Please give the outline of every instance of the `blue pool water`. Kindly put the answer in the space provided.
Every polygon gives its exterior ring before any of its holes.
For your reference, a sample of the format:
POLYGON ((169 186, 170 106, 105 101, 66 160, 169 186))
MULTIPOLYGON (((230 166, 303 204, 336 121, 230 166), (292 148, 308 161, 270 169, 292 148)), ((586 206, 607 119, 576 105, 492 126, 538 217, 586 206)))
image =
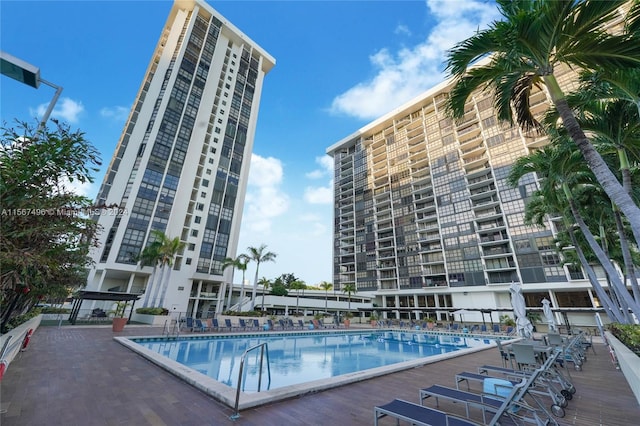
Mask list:
MULTIPOLYGON (((267 379, 266 362, 263 369, 261 390, 268 390, 342 375, 451 352, 472 347, 489 346, 492 340, 478 338, 405 331, 364 331, 360 332, 264 334, 229 336, 201 336, 197 338, 165 339, 133 339, 137 344, 234 388, 237 384, 241 357, 245 350, 263 342, 267 343, 271 376, 270 383, 267 379)), ((245 361, 242 391, 247 392, 257 391, 260 362, 260 350, 249 352, 245 361)))

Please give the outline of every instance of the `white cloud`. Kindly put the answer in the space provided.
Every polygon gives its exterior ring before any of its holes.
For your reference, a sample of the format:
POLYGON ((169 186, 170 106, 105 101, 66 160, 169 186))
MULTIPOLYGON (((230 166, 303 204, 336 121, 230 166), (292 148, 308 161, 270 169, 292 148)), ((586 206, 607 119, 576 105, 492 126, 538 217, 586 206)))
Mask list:
MULTIPOLYGON (((77 123, 80 115, 85 111, 82 102, 73 100, 69 98, 61 98, 56 104, 52 112, 50 117, 60 119, 70 123, 77 123)), ((35 111, 31 110, 31 115, 36 115, 41 118, 45 113, 49 105, 50 104, 42 104, 37 107, 35 111)))
POLYGON ((436 23, 425 41, 411 48, 403 48, 395 53, 383 48, 369 58, 377 73, 372 79, 357 84, 350 89, 334 98, 330 109, 332 113, 349 115, 362 119, 374 119, 401 105, 445 79, 443 71, 446 52, 455 44, 463 40, 499 16, 495 4, 476 0, 470 0, 455 2, 455 8, 448 0, 427 0, 427 7, 436 23))
POLYGON ((325 176, 333 176, 333 158, 328 155, 323 155, 315 158, 315 162, 320 166, 320 169, 316 169, 306 174, 305 176, 310 179, 319 179, 325 176))
POLYGON ((325 187, 309 187, 305 188, 304 195, 304 200, 309 203, 314 204, 329 204, 333 203, 333 189, 332 185, 325 187))
POLYGON ((95 188, 93 183, 89 182, 85 182, 83 183, 77 180, 70 182, 65 176, 61 181, 59 185, 62 190, 66 191, 70 191, 77 195, 92 198, 95 192, 95 188))
POLYGON ((403 24, 399 24, 394 31, 395 34, 401 34, 409 36, 412 34, 408 26, 407 26, 403 24))
POLYGON ((251 163, 242 227, 253 232, 267 234, 271 232, 272 223, 275 218, 284 214, 289 208, 289 197, 281 189, 283 170, 280 160, 272 157, 265 158, 253 153, 251 163))
POLYGON ((100 110, 100 115, 103 117, 112 119, 119 122, 125 122, 130 112, 130 108, 121 106, 116 106, 114 107, 105 107, 100 110))

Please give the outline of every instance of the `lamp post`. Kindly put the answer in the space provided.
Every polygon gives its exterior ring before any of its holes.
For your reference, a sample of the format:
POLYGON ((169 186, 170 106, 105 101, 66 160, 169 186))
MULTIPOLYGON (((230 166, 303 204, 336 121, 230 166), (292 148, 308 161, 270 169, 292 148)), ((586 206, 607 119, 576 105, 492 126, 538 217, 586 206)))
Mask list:
POLYGON ((38 127, 36 134, 42 131, 63 89, 63 88, 45 80, 40 77, 40 69, 28 63, 5 52, 0 50, 0 73, 10 77, 22 83, 32 87, 38 89, 41 82, 57 90, 56 91, 43 116, 38 127))

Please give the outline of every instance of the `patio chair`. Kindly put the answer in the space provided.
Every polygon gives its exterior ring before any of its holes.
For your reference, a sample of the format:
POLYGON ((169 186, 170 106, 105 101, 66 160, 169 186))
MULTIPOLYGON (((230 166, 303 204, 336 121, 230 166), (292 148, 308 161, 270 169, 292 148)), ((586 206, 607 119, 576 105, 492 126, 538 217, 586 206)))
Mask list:
POLYGON ((261 327, 260 323, 258 319, 253 319, 253 326, 256 330, 260 330, 261 328, 261 327))
POLYGON ((298 326, 300 329, 304 329, 305 327, 304 321, 300 319, 298 321, 298 326))
POLYGON ((228 328, 230 332, 231 331, 232 331, 234 327, 231 321, 231 319, 227 318, 223 321, 225 321, 225 328, 228 328))
POLYGON ((208 326, 203 323, 201 319, 195 319, 194 322, 194 328, 193 326, 194 331, 204 332, 205 331, 209 331, 210 329, 208 326))
POLYGON ((186 317, 185 320, 185 324, 184 329, 185 327, 188 331, 192 332, 194 328, 193 319, 192 317, 186 317))
POLYGON ((240 328, 244 331, 246 331, 247 327, 246 321, 243 319, 239 319, 239 325, 238 329, 240 329, 240 328))
POLYGON ((494 324, 493 327, 493 333, 495 334, 499 334, 501 333, 500 326, 499 324, 494 324))
POLYGON ((488 329, 487 331, 487 326, 484 324, 480 326, 480 332, 483 333, 487 333, 488 329))
POLYGON ((221 331, 221 327, 222 328, 219 323, 218 319, 214 318, 212 320, 212 329, 215 329, 217 331, 221 331))
POLYGON ((511 353, 503 347, 499 339, 495 339, 496 344, 501 356, 503 367, 507 368, 507 364, 509 364, 513 370, 514 367, 513 362, 514 357, 512 353, 511 353))
POLYGON ((275 330, 275 325, 273 321, 274 320, 268 319, 267 320, 267 324, 269 328, 269 330, 275 330))
POLYGON ((287 329, 287 325, 283 319, 281 319, 278 321, 281 328, 283 330, 287 329))

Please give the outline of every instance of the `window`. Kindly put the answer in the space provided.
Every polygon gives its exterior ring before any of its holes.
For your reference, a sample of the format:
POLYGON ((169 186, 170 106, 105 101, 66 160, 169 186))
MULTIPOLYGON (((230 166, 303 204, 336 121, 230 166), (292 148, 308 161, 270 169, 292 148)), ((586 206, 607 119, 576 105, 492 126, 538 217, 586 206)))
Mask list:
POLYGON ((195 216, 194 221, 197 224, 201 223, 201 217, 199 216, 195 216))
POLYGON ((191 236, 196 237, 198 236, 198 230, 194 229, 192 230, 191 231, 191 236))
POLYGON ((203 211, 204 209, 204 204, 202 203, 197 203, 196 206, 196 210, 203 211))
POLYGON ((190 251, 194 251, 195 249, 195 243, 189 243, 188 246, 188 250, 190 251))

